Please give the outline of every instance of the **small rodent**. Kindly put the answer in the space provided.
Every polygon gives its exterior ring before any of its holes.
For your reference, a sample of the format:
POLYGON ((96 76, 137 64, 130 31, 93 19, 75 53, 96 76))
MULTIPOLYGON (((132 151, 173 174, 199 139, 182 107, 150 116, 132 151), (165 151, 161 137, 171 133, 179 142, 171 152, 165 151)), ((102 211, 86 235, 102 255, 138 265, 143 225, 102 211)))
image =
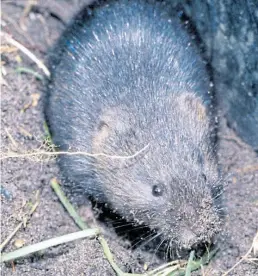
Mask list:
POLYGON ((209 84, 210 80, 203 60, 189 35, 177 18, 171 18, 163 4, 152 1, 134 0, 122 0, 99 4, 91 8, 85 8, 73 22, 60 39, 50 66, 52 78, 48 86, 48 93, 45 110, 53 141, 62 151, 100 153, 115 156, 132 156, 128 158, 110 158, 105 156, 65 155, 60 156, 59 163, 62 171, 69 180, 79 187, 89 196, 100 202, 105 202, 116 212, 128 220, 134 219, 135 223, 147 225, 171 244, 187 249, 202 243, 209 242, 221 228, 220 212, 221 178, 218 173, 215 149, 216 124, 213 99, 209 84))

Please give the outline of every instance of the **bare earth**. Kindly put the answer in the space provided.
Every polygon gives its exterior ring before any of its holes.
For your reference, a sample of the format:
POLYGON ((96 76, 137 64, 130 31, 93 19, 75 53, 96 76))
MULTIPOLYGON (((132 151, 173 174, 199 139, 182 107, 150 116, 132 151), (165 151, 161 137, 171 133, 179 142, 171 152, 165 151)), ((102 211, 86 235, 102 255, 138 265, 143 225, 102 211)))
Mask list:
MULTIPOLYGON (((25 202, 34 201, 36 192, 39 191, 40 203, 26 227, 22 227, 4 249, 5 253, 16 249, 19 242, 27 245, 80 230, 64 210, 50 186, 50 180, 54 177, 61 178, 55 160, 48 160, 39 156, 35 159, 10 158, 2 160, 1 175, 1 243, 11 233, 20 222, 23 215, 25 202)), ((258 160, 257 155, 249 146, 244 144, 223 122, 220 134, 219 158, 222 169, 228 175, 228 184, 225 194, 226 211, 227 213, 225 230, 218 239, 218 243, 220 250, 213 261, 204 269, 205 273, 199 272, 195 275, 221 275, 234 265, 250 248, 258 228, 258 160)), ((3 48, 2 63, 7 74, 3 77, 6 83, 2 85, 1 104, 1 154, 6 156, 8 151, 22 153, 38 149, 42 146, 46 134, 44 130, 44 118, 42 108, 43 94, 41 88, 41 81, 36 79, 32 74, 22 74, 17 72, 18 68, 25 67, 37 72, 43 76, 43 72, 27 57, 9 44, 10 48, 3 48)), ((24 10, 28 1, 18 0, 11 1, 5 0, 2 4, 2 31, 9 33, 40 59, 44 60, 48 49, 58 37, 70 18, 86 1, 72 0, 47 0, 37 1, 37 6, 23 19, 24 10)), ((1 275, 59 275, 115 275, 109 264, 104 257, 101 247, 96 240, 85 239, 52 248, 38 254, 19 260, 14 263, 1 264, 1 275)), ((117 237, 113 230, 106 227, 104 231, 112 252, 118 265, 125 271, 144 272, 143 264, 153 259, 148 253, 142 253, 139 259, 139 252, 128 250, 128 242, 117 237)), ((245 260, 234 269, 230 275, 258 275, 258 265, 245 260)), ((82 205, 79 209, 80 214, 87 219, 91 214, 90 208, 82 205)), ((3 46, 9 45, 2 41, 3 46)))

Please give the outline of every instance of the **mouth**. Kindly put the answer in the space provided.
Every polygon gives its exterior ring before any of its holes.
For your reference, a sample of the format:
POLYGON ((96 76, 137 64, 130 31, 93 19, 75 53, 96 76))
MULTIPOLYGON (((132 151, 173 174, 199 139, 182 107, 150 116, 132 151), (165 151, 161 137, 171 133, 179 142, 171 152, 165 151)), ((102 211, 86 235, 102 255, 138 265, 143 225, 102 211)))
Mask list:
POLYGON ((208 258, 212 257, 210 256, 217 252, 218 248, 217 249, 216 243, 214 238, 213 238, 209 241, 196 244, 193 245, 188 251, 190 254, 190 251, 194 251, 194 254, 196 258, 203 258, 208 255, 208 258))
POLYGON ((179 246, 187 250, 193 250, 197 252, 204 253, 204 251, 207 251, 207 249, 213 246, 216 240, 216 238, 220 231, 220 227, 216 227, 216 230, 215 228, 209 229, 202 229, 202 231, 198 231, 194 232, 189 228, 185 228, 181 230, 179 241, 179 246))
POLYGON ((212 256, 217 252, 217 248, 216 243, 214 239, 212 239, 208 241, 196 241, 195 239, 195 242, 190 244, 186 244, 182 242, 173 240, 168 241, 164 244, 164 248, 160 248, 160 254, 165 254, 165 258, 168 260, 175 260, 182 259, 187 260, 189 257, 190 252, 194 251, 194 257, 198 259, 203 258, 208 259, 212 256))

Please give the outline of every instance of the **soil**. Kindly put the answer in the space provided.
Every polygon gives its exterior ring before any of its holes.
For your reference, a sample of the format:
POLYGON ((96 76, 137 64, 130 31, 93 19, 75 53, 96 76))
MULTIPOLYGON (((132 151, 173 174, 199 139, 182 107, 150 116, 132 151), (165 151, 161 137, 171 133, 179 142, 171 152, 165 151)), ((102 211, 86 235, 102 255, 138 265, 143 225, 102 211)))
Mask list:
MULTIPOLYGON (((26 203, 32 203, 38 190, 40 202, 28 223, 20 229, 3 250, 3 252, 9 252, 16 249, 21 244, 27 245, 32 244, 79 230, 62 206, 50 186, 50 180, 54 177, 60 179, 60 173, 54 159, 38 158, 11 158, 2 160, 1 173, 1 244, 21 221, 25 211, 26 203)), ((258 228, 258 161, 257 154, 247 145, 242 142, 226 124, 222 118, 222 126, 219 133, 220 143, 218 149, 220 165, 228 179, 225 192, 226 218, 225 231, 219 236, 217 242, 220 250, 208 266, 204 267, 204 272, 197 272, 196 275, 221 275, 233 266, 251 247, 258 228)), ((7 53, 7 48, 2 48, 3 77, 1 99, 1 157, 5 156, 11 152, 25 153, 42 148, 46 136, 42 107, 43 93, 41 88, 42 82, 29 73, 18 74, 17 70, 25 67, 42 75, 44 74, 32 61, 18 50, 8 45, 11 53, 7 53)), ((2 4, 2 31, 9 34, 42 60, 46 57, 47 51, 60 34, 69 20, 87 1, 73 0, 48 0, 36 1, 36 6, 24 17, 25 8, 29 1, 15 0, 11 1, 5 0, 2 4)), ((101 247, 96 239, 83 239, 55 247, 11 263, 1 264, 1 275, 111 275, 115 274, 103 254, 101 247)), ((102 226, 106 238, 117 263, 124 272, 144 272, 146 263, 155 259, 148 253, 143 253, 138 250, 131 250, 128 242, 117 236, 111 228, 102 226)), ((246 258, 228 275, 258 275, 258 266, 246 258)), ((77 208, 79 212, 87 221, 92 219, 91 208, 83 205, 77 208)), ((8 46, 3 39, 2 46, 8 46)))

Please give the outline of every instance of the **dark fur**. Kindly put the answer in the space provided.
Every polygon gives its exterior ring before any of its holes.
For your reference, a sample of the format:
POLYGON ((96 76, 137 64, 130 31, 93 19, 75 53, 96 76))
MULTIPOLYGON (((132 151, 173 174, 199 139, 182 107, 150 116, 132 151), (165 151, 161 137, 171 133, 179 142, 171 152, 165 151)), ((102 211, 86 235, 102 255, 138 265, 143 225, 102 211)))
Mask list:
POLYGON ((139 224, 143 223, 154 229, 166 239, 176 242, 178 246, 188 248, 196 244, 209 241, 220 228, 218 185, 220 181, 214 149, 215 143, 215 117, 209 85, 209 78, 200 55, 186 32, 176 18, 170 18, 161 3, 154 4, 147 1, 128 1, 113 1, 108 5, 104 4, 92 10, 85 9, 64 34, 58 44, 51 67, 52 79, 49 85, 46 112, 54 143, 62 150, 96 153, 102 152, 109 155, 124 156, 132 155, 146 146, 148 146, 134 158, 115 159, 106 157, 68 156, 61 156, 59 162, 64 175, 78 186, 88 195, 100 202, 107 202, 111 208, 129 220, 133 218, 139 224))

